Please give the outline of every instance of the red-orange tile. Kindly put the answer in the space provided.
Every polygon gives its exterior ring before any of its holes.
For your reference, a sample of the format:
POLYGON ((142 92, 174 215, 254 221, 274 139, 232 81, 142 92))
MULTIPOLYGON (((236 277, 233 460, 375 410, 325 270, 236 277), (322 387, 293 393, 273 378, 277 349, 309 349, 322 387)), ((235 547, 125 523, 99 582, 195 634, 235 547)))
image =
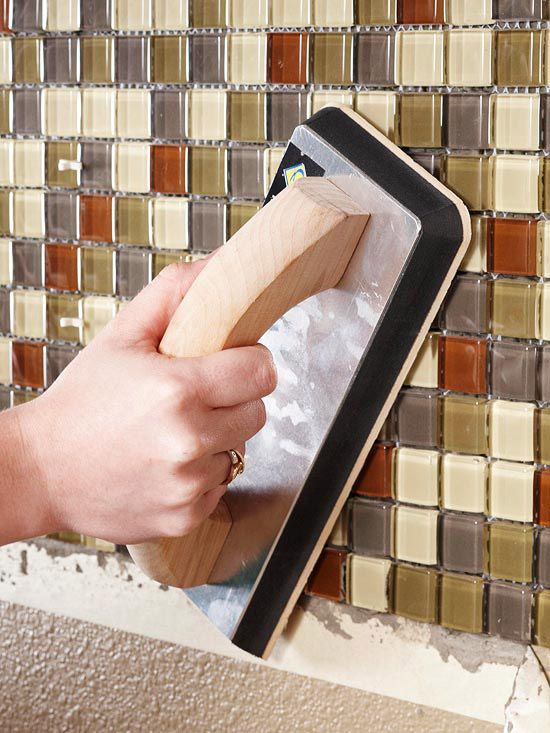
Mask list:
POLYGON ((532 276, 536 275, 537 269, 537 220, 523 219, 498 218, 493 220, 493 233, 489 246, 489 267, 492 272, 506 274, 532 276))
POLYGON ((9 6, 10 0, 0 0, 0 33, 10 33, 9 22, 9 6))
POLYGON ((444 23, 445 19, 444 6, 446 0, 400 0, 399 5, 398 18, 400 23, 409 24, 439 24, 444 23))
POLYGON ((165 193, 177 193, 182 194, 186 193, 186 146, 182 145, 152 145, 152 190, 156 192, 165 193))
POLYGON ((103 242, 113 242, 113 224, 112 205, 113 197, 100 195, 80 195, 80 239, 103 242))
POLYGON ((308 35, 304 33, 274 33, 269 36, 269 82, 280 84, 306 84, 308 80, 308 35))
POLYGON ((74 291, 78 290, 78 245, 56 244, 45 244, 45 283, 47 288, 74 291))
POLYGON ((550 526, 550 470, 540 470, 535 473, 535 514, 534 519, 536 523, 546 526, 550 526))
POLYGON ((44 350, 45 344, 29 342, 13 341, 12 346, 12 364, 13 384, 35 388, 44 388, 44 350))
POLYGON ((374 497, 388 498, 392 496, 392 469, 394 445, 379 443, 374 445, 360 474, 354 489, 355 493, 362 495, 374 497))
POLYGON ((306 593, 335 601, 340 601, 344 600, 344 576, 347 551, 330 548, 325 548, 319 558, 311 574, 306 586, 306 593))
POLYGON ((448 336, 440 338, 439 346, 440 350, 439 357, 440 370, 439 379, 439 388, 474 394, 483 394, 487 392, 487 341, 483 339, 475 339, 448 336))

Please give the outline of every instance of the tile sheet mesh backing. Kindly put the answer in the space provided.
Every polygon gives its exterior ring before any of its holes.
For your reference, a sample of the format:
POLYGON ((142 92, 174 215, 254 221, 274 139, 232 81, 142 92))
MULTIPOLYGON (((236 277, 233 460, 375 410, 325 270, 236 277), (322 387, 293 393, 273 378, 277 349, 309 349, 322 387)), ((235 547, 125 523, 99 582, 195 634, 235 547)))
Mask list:
MULTIPOLYGON (((550 645, 550 373, 550 185, 548 180, 550 49, 547 4, 541 0, 410 0, 295 0, 209 0, 193 3, 163 0, 43 0, 0 1, 0 410, 37 397, 122 306, 168 263, 196 258, 219 246, 259 208, 294 126, 326 104, 347 104, 362 114, 462 197, 472 210, 473 239, 468 255, 384 429, 308 583, 307 592, 339 602, 475 632, 550 645)), ((58 538, 112 551, 110 543, 65 533, 58 538)))

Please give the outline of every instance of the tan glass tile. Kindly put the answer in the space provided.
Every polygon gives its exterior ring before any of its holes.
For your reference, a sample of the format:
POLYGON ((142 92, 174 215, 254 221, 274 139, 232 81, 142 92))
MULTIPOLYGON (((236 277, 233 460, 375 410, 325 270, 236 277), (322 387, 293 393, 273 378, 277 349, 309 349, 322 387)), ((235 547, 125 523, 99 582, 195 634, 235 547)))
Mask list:
POLYGON ((399 615, 426 623, 436 623, 438 618, 438 587, 439 575, 437 571, 429 569, 398 564, 394 569, 394 612, 399 615))
POLYGON ((0 89, 0 134, 8 134, 12 129, 12 93, 10 89, 0 89))
POLYGON ((443 401, 443 446, 445 450, 462 453, 478 455, 487 454, 488 446, 488 424, 487 401, 481 398, 456 395, 446 395, 443 401))
POLYGON ((19 237, 42 238, 45 236, 45 221, 44 192, 36 190, 18 190, 13 193, 13 233, 19 237))
POLYGON ((490 86, 493 82, 493 54, 492 43, 493 33, 491 29, 453 29, 446 32, 446 64, 447 84, 460 87, 490 86))
POLYGON ((489 445, 490 453, 493 457, 513 461, 534 461, 535 404, 530 403, 515 402, 503 400, 492 400, 489 405, 489 445))
POLYGON ((106 247, 81 247, 80 251, 81 263, 81 288, 84 293, 94 293, 106 295, 113 295, 115 291, 115 249, 106 247))
POLYGON ((356 22, 361 25, 391 25, 397 22, 397 0, 357 0, 356 7, 356 22))
POLYGON ((116 300, 110 297, 96 296, 88 296, 82 299, 83 317, 83 334, 82 343, 87 346, 92 340, 116 315, 116 300))
POLYGON ((537 150, 540 146, 540 96, 533 94, 498 94, 493 96, 493 112, 494 118, 493 141, 496 148, 511 150, 537 150))
POLYGON ((77 164, 80 160, 80 145, 76 142, 70 142, 50 141, 46 143, 46 154, 47 182, 49 186, 67 188, 77 188, 80 180, 80 170, 68 168, 61 163, 62 170, 60 170, 60 161, 73 161, 77 164))
POLYGON ((313 0, 313 25, 320 27, 345 27, 354 25, 354 4, 353 0, 313 0))
POLYGON ((152 29, 152 0, 114 0, 113 9, 113 28, 125 31, 148 30, 152 29))
POLYGON ((15 83, 36 84, 40 83, 43 79, 42 44, 42 39, 36 38, 22 38, 20 37, 12 40, 13 58, 13 80, 15 83))
POLYGON ((182 84, 186 83, 188 79, 187 64, 187 38, 184 36, 155 36, 152 40, 152 81, 155 83, 178 84, 182 84))
POLYGON ((540 209, 539 179, 541 158, 535 156, 523 155, 509 155, 505 154, 496 156, 494 160, 494 181, 493 208, 498 211, 508 211, 520 213, 537 213, 540 209))
POLYGON ((392 562, 386 559, 367 557, 351 554, 348 559, 347 587, 348 591, 347 602, 354 606, 381 612, 386 612, 390 610, 390 586, 392 570, 392 562))
POLYGON ((236 84, 262 84, 267 82, 267 33, 235 33, 228 36, 228 82, 236 84))
POLYGON ((496 35, 496 83, 500 86, 539 86, 542 82, 543 38, 541 30, 531 29, 516 29, 512 30, 497 30, 496 35))
POLYGON ((152 202, 151 199, 130 196, 116 198, 116 232, 117 242, 130 245, 150 246, 152 237, 151 206, 152 202))
POLYGON ((11 308, 13 316, 12 329, 14 336, 45 339, 46 335, 46 295, 44 292, 27 290, 15 290, 10 293, 11 303, 11 308))
POLYGON ((454 25, 480 25, 490 23, 492 19, 492 0, 449 0, 447 8, 448 16, 448 21, 454 25))
POLYGON ((398 95, 394 92, 358 92, 355 96, 354 109, 391 140, 395 142, 395 135, 397 124, 397 115, 398 95))
POLYGON ((476 578, 464 575, 457 575, 443 572, 440 583, 440 622, 442 626, 464 632, 479 633, 483 631, 483 596, 484 584, 481 578, 476 578))
POLYGON ((493 157, 468 155, 448 155, 445 161, 444 172, 444 179, 446 183, 454 192, 458 194, 471 209, 476 210, 490 209, 492 205, 493 157))
POLYGON ((533 491, 535 468, 532 464, 516 463, 505 461, 496 461, 491 464, 489 474, 489 515, 502 519, 506 519, 521 522, 533 522, 533 491))
POLYGON ((251 218, 259 211, 261 205, 252 203, 231 203, 229 206, 228 217, 228 236, 231 237, 251 218))
POLYGON ((271 11, 272 17, 271 21, 274 27, 301 27, 311 25, 311 0, 271 0, 271 11))
POLYGON ((187 138, 199 140, 224 140, 227 136, 227 92, 223 90, 191 89, 188 93, 187 138))
POLYGON ((429 148, 442 147, 442 96, 438 94, 402 94, 400 98, 400 137, 399 144, 405 147, 425 147, 429 148))
POLYGON ((201 0, 199 3, 195 2, 191 8, 191 22, 193 27, 198 28, 221 28, 226 26, 226 0, 201 0))
POLYGON ((82 326, 82 313, 81 306, 82 300, 79 295, 65 295, 48 293, 46 301, 47 321, 47 328, 46 332, 48 339, 66 341, 77 343, 81 341, 82 336, 81 332, 82 326))
POLYGON ((153 252, 153 259, 152 274, 154 279, 165 267, 178 262, 186 262, 186 255, 181 253, 171 252, 153 252))
POLYGON ((0 235, 8 235, 13 233, 13 224, 12 220, 13 214, 13 193, 7 190, 0 190, 0 235))
POLYGON ((534 281, 503 278, 499 278, 493 282, 492 295, 492 329, 495 334, 517 338, 539 338, 539 329, 540 298, 541 292, 540 285, 534 281))
POLYGON ((415 30, 397 32, 397 49, 396 82, 405 86, 441 86, 444 82, 444 31, 435 31, 415 30))
POLYGON ((502 522, 494 522, 489 525, 489 573, 492 578, 521 582, 532 582, 533 547, 533 527, 502 522))
POLYGON ((113 38, 106 36, 83 36, 80 41, 81 73, 81 80, 86 83, 95 84, 105 84, 112 83, 114 79, 114 65, 113 38))
POLYGON ((229 26, 236 28, 251 28, 264 27, 269 25, 270 9, 268 0, 230 0, 229 5, 229 26))
POLYGON ((40 187, 44 185, 45 181, 45 142, 38 140, 16 140, 14 150, 14 177, 16 185, 20 186, 35 187, 40 187))
POLYGON ((261 142, 265 141, 267 136, 266 125, 266 96, 264 92, 251 92, 230 92, 229 114, 230 124, 230 137, 234 140, 261 142))
POLYGON ((348 33, 318 33, 313 37, 311 53, 313 58, 312 65, 312 82, 316 84, 350 85, 353 80, 353 35, 348 33))
POLYGON ((189 191, 193 194, 212 196, 225 196, 227 192, 227 148, 208 146, 193 146, 188 149, 189 161, 189 191))
POLYGON ((189 27, 189 21, 188 4, 184 2, 174 3, 173 0, 153 0, 153 10, 154 28, 158 30, 183 30, 189 27))

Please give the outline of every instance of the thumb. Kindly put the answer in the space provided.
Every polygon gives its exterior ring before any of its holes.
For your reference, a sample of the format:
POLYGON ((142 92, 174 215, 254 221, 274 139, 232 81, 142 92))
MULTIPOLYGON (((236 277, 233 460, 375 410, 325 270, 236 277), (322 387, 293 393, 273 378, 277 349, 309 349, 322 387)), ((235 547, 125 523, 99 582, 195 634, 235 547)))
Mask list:
POLYGON ((122 330, 125 339, 157 349, 171 319, 192 283, 208 262, 212 254, 202 259, 191 263, 174 263, 164 268, 151 283, 142 290, 133 300, 130 304, 121 311, 115 322, 117 327, 122 330))

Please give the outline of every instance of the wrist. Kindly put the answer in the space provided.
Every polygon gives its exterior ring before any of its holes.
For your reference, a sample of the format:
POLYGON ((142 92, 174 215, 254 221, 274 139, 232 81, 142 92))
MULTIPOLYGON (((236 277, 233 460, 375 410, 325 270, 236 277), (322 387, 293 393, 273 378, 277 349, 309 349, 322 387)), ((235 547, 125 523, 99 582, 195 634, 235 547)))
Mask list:
POLYGON ((33 402, 25 404, 0 414, 0 449, 2 472, 0 479, 0 543, 4 544, 53 532, 61 529, 54 501, 54 489, 47 471, 48 435, 51 431, 45 430, 43 416, 38 404, 33 402))

